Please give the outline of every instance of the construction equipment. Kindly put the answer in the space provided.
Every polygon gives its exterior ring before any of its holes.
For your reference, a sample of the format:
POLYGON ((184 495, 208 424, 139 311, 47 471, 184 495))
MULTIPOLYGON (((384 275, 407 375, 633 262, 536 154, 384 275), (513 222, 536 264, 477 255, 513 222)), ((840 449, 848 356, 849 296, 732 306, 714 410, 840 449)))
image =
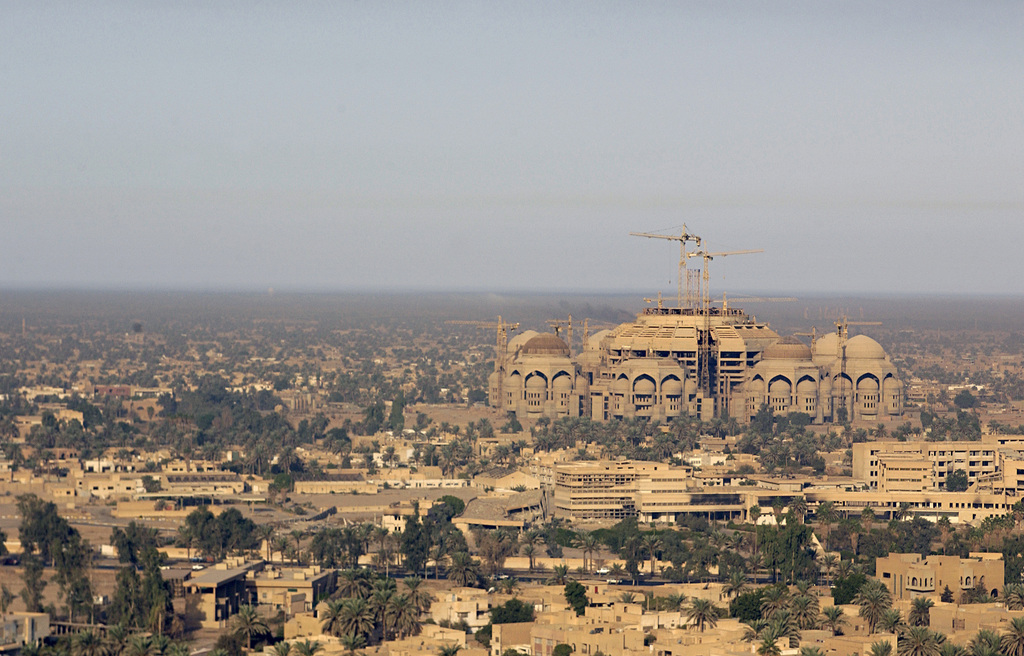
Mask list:
POLYGON ((840 361, 840 398, 843 399, 844 407, 849 414, 852 410, 846 400, 846 392, 845 388, 847 376, 846 373, 846 345, 849 335, 848 327, 852 325, 857 326, 880 326, 883 322, 873 321, 849 321, 845 314, 839 317, 834 323, 836 327, 837 341, 837 357, 840 361))
POLYGON ((653 233, 631 232, 630 235, 651 238, 656 238, 680 242, 680 255, 677 286, 678 307, 695 307, 694 293, 697 271, 690 272, 687 268, 687 261, 690 254, 686 250, 686 243, 690 242, 699 248, 702 244, 702 238, 689 232, 684 223, 680 236, 653 233), (684 279, 686 292, 684 300, 684 279))
POLYGON ((701 294, 701 311, 704 323, 704 329, 699 343, 698 370, 700 378, 700 388, 706 399, 711 397, 710 372, 711 323, 710 318, 711 311, 710 302, 709 264, 712 259, 731 255, 761 253, 764 249, 747 249, 738 251, 718 252, 710 252, 699 250, 687 254, 688 257, 702 257, 703 263, 701 294))
POLYGON ((519 323, 505 323, 499 314, 496 322, 473 321, 467 320, 450 320, 445 323, 456 325, 466 325, 484 329, 496 329, 496 337, 494 370, 499 374, 497 388, 498 403, 503 398, 502 389, 505 373, 504 368, 507 354, 508 334, 518 329, 520 325, 519 323))
POLYGON ((560 337, 561 330, 566 327, 567 337, 566 342, 569 348, 570 353, 569 354, 572 358, 572 350, 573 328, 572 316, 570 313, 567 320, 555 319, 547 320, 547 324, 552 328, 556 337, 560 337))

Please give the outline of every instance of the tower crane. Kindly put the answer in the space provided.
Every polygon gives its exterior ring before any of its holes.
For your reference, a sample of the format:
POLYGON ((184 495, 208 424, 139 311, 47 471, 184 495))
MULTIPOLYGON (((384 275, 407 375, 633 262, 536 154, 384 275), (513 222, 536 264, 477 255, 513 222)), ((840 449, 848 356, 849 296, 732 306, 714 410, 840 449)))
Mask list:
MULTIPOLYGON (((837 341, 837 357, 840 361, 840 393, 845 408, 846 402, 845 384, 846 378, 846 343, 848 339, 848 327, 852 325, 857 326, 880 326, 883 322, 873 321, 849 321, 847 316, 843 313, 834 323, 836 327, 837 341)), ((846 408, 847 412, 851 412, 852 408, 846 408)))
POLYGON ((483 329, 494 329, 496 333, 495 356, 494 371, 499 374, 497 390, 499 403, 503 399, 502 390, 504 376, 505 362, 507 354, 508 334, 518 329, 520 325, 519 323, 505 323, 499 314, 496 322, 461 320, 448 320, 447 324, 472 326, 483 329))
POLYGON ((711 340, 709 266, 710 261, 717 257, 724 257, 732 255, 760 253, 764 249, 748 249, 744 250, 721 252, 708 252, 704 250, 698 250, 687 254, 688 257, 702 257, 703 263, 701 294, 701 312, 704 323, 704 328, 702 338, 699 344, 698 370, 700 378, 700 388, 704 394, 705 398, 710 398, 711 392, 710 369, 710 344, 711 340))
POLYGON ((685 295, 686 307, 691 307, 695 306, 694 289, 700 283, 691 279, 687 266, 687 261, 691 254, 686 251, 686 242, 691 242, 698 248, 702 246, 702 238, 694 234, 688 232, 688 229, 684 223, 680 236, 638 232, 631 232, 630 235, 651 238, 663 239, 673 241, 678 241, 680 245, 680 257, 677 283, 678 307, 684 308, 684 279, 686 291, 685 295))
POLYGON ((573 327, 572 315, 569 313, 567 321, 559 319, 553 319, 547 320, 547 324, 552 328, 556 337, 560 337, 561 330, 566 327, 567 335, 567 342, 570 352, 570 357, 572 357, 572 349, 573 327))

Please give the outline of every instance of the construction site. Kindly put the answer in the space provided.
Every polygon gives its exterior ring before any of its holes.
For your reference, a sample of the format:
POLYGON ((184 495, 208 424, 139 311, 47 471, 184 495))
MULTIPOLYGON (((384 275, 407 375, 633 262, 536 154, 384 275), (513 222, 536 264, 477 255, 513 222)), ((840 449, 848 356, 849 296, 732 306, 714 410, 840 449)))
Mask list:
POLYGON ((584 319, 581 340, 574 341, 573 319, 549 322, 554 332, 518 331, 519 324, 497 319, 495 369, 489 380, 489 404, 524 419, 586 416, 600 421, 641 417, 664 421, 686 414, 708 420, 717 417, 747 422, 765 405, 776 414, 805 413, 816 423, 882 419, 903 414, 903 384, 882 345, 866 335, 849 336, 850 327, 877 323, 836 319, 835 330, 819 337, 815 332, 783 336, 739 308, 729 305, 746 299, 711 299, 709 266, 716 258, 761 252, 757 250, 710 252, 703 238, 684 229, 679 235, 630 233, 635 236, 676 241, 680 244, 677 297, 674 306, 658 295, 632 321, 592 332, 588 321, 584 319), (702 263, 699 268, 688 266, 691 259, 702 263))

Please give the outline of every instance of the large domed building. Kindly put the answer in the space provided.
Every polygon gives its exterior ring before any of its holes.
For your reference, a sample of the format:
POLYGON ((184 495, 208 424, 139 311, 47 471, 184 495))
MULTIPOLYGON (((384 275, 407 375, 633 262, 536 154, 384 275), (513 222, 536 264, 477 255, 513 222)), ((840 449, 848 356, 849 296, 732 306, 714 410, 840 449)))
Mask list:
POLYGON ((681 414, 702 417, 727 416, 747 422, 766 404, 777 414, 807 413, 816 424, 840 420, 874 420, 903 413, 902 383, 882 346, 863 334, 846 339, 846 324, 808 345, 791 336, 784 337, 737 309, 712 307, 707 314, 691 308, 671 308, 659 306, 646 308, 634 321, 584 337, 582 352, 572 354, 569 344, 556 335, 527 331, 512 339, 489 382, 491 404, 524 419, 586 416, 601 420, 644 417, 665 422, 681 414))

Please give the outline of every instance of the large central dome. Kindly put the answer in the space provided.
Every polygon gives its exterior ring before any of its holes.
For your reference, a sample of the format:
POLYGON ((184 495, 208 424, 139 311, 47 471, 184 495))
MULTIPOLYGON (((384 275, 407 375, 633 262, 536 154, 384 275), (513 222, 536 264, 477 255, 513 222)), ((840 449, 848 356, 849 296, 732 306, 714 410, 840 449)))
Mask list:
POLYGON ((524 345, 522 351, 523 355, 550 355, 569 356, 569 348, 567 344, 558 337, 549 333, 538 335, 529 339, 524 345))

